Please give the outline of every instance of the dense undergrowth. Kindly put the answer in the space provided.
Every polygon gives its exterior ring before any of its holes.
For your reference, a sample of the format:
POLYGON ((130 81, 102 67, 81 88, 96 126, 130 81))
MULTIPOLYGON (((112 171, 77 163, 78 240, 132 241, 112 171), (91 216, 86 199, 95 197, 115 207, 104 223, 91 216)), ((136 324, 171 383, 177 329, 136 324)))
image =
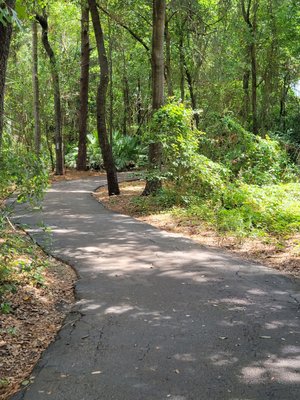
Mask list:
POLYGON ((23 235, 10 226, 9 216, 13 207, 8 200, 12 195, 13 201, 20 202, 29 201, 35 203, 42 198, 44 190, 48 184, 48 170, 46 164, 42 159, 38 159, 35 155, 25 149, 8 136, 4 136, 3 146, 1 154, 0 165, 0 312, 5 313, 10 312, 10 305, 5 302, 5 293, 16 291, 19 284, 28 284, 30 281, 32 285, 42 284, 42 278, 41 271, 45 266, 38 257, 36 247, 23 235))
POLYGON ((9 226, 4 226, 1 231, 0 250, 0 313, 6 314, 12 311, 10 303, 5 300, 5 295, 8 293, 15 293, 20 285, 29 285, 34 287, 38 287, 44 285, 43 270, 49 266, 46 258, 41 257, 40 253, 37 249, 37 247, 26 235, 16 231, 11 230, 9 226))
MULTIPOLYGON (((224 233, 228 232, 240 236, 264 236, 268 235, 287 236, 300 230, 300 187, 298 166, 292 163, 285 149, 274 139, 268 136, 263 138, 246 131, 234 120, 228 117, 216 118, 207 134, 192 128, 192 112, 180 105, 170 104, 158 111, 154 116, 146 138, 148 142, 158 136, 163 145, 164 171, 159 173, 165 182, 164 188, 155 196, 135 199, 135 206, 144 211, 151 209, 170 210, 176 215, 182 215, 204 221, 224 233)), ((155 176, 156 171, 152 171, 148 177, 155 176)))

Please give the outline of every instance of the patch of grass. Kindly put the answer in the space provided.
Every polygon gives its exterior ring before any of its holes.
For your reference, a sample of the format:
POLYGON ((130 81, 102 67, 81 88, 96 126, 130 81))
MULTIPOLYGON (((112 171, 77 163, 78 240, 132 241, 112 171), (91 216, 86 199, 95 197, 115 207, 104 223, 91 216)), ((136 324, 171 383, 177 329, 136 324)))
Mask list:
POLYGON ((263 237, 269 235, 273 235, 285 238, 291 234, 300 231, 300 183, 291 183, 287 184, 261 186, 241 184, 240 186, 232 185, 228 186, 218 198, 208 200, 194 195, 187 199, 185 207, 173 210, 175 215, 184 215, 188 217, 196 217, 209 223, 221 232, 229 232, 238 236, 246 236, 263 237))
POLYGON ((248 237, 265 238, 270 235, 285 239, 290 235, 300 231, 300 183, 289 183, 286 184, 260 186, 243 184, 227 186, 225 190, 217 196, 204 196, 195 194, 195 190, 183 195, 173 186, 163 189, 155 196, 144 197, 140 196, 133 197, 130 204, 131 209, 142 215, 157 213, 168 211, 175 216, 188 218, 192 224, 205 222, 220 232, 233 234, 240 237, 248 237))

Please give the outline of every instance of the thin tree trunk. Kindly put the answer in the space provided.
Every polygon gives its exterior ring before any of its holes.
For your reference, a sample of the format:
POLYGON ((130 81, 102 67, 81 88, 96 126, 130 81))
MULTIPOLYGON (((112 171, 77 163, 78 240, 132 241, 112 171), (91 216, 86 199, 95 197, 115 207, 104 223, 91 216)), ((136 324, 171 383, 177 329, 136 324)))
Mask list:
POLYGON ((248 121, 250 106, 250 98, 249 89, 250 73, 249 69, 246 69, 243 76, 243 90, 244 94, 243 99, 243 103, 242 116, 245 123, 248 121))
POLYGON ((125 54, 123 54, 123 102, 124 106, 123 113, 123 134, 126 136, 128 133, 128 125, 129 127, 131 122, 130 113, 130 103, 129 86, 127 74, 126 63, 125 54))
POLYGON ((167 16, 166 15, 165 22, 165 32, 166 52, 166 64, 165 69, 166 73, 166 77, 168 92, 168 97, 172 97, 174 95, 172 81, 172 76, 171 55, 171 38, 169 28, 169 21, 167 16))
POLYGON ((280 124, 282 132, 286 132, 286 114, 287 116, 286 107, 286 101, 288 93, 289 87, 289 72, 286 72, 286 73, 284 76, 283 84, 281 93, 280 104, 280 124))
POLYGON ((199 115, 197 111, 197 99, 194 90, 194 88, 192 76, 186 64, 185 65, 185 69, 188 85, 190 94, 192 109, 194 112, 194 119, 196 126, 197 130, 199 128, 200 120, 199 115))
POLYGON ((184 102, 185 100, 185 70, 184 63, 185 65, 184 46, 184 42, 183 31, 181 31, 180 34, 179 43, 180 63, 180 85, 181 101, 184 102))
POLYGON ((89 8, 87 4, 86 0, 82 0, 81 9, 81 66, 80 89, 80 100, 79 123, 79 138, 78 147, 77 170, 81 171, 85 171, 87 168, 87 133, 88 111, 89 76, 90 51, 89 34, 89 8))
POLYGON ((108 189, 109 195, 119 195, 120 193, 115 165, 111 145, 109 141, 106 123, 106 98, 109 81, 109 70, 104 41, 104 37, 101 24, 96 2, 95 0, 88 0, 95 34, 100 68, 100 81, 97 94, 97 126, 99 141, 102 152, 102 154, 107 175, 108 189))
POLYGON ((140 127, 143 122, 143 113, 142 106, 143 108, 142 101, 142 95, 141 84, 141 80, 139 76, 137 86, 138 93, 137 94, 137 101, 136 105, 137 111, 137 119, 138 129, 140 129, 140 127))
MULTIPOLYGON (((11 39, 12 31, 12 24, 8 22, 5 26, 1 21, 0 23, 0 157, 1 155, 2 142, 4 119, 4 102, 5 82, 7 66, 7 62, 8 58, 11 39)), ((14 9, 15 5, 15 0, 6 0, 6 5, 12 9, 14 9)))
POLYGON ((55 125, 55 138, 56 160, 56 175, 63 175, 64 173, 63 150, 61 108, 60 89, 59 78, 56 60, 56 58, 52 48, 49 42, 48 35, 48 18, 45 12, 44 15, 36 15, 36 19, 40 24, 42 28, 42 41, 46 52, 49 57, 53 88, 54 96, 55 125))
MULTIPOLYGON (((159 109, 164 103, 164 32, 165 24, 166 0, 153 0, 153 25, 152 48, 152 110, 155 111, 159 109)), ((162 147, 161 143, 153 143, 149 145, 149 162, 150 170, 156 170, 157 172, 161 172, 162 158, 162 147)), ((161 178, 157 177, 153 177, 152 179, 147 179, 143 195, 155 194, 162 186, 161 178)))
POLYGON ((32 23, 32 75, 33 89, 34 101, 33 106, 34 110, 34 135, 35 151, 38 157, 41 149, 41 136, 40 113, 40 109, 39 88, 38 65, 38 31, 37 22, 34 20, 32 23))
POLYGON ((252 0, 248 0, 246 5, 245 0, 241 0, 242 12, 244 20, 248 26, 250 34, 250 39, 251 41, 249 47, 249 54, 251 62, 251 89, 252 97, 251 95, 252 115, 252 133, 257 134, 259 130, 258 124, 257 109, 257 67, 256 42, 257 20, 257 13, 259 4, 258 0, 254 0, 252 5, 252 0), (251 22, 251 9, 252 10, 253 17, 251 22))

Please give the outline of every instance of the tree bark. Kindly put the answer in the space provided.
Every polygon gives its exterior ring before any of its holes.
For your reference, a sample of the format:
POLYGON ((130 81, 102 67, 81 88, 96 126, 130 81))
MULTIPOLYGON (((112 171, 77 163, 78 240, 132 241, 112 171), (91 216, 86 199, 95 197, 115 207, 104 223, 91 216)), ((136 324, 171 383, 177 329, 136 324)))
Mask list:
POLYGON ((188 85, 190 94, 192 109, 194 112, 194 119, 196 126, 197 130, 198 129, 200 124, 200 120, 199 115, 197 111, 197 99, 195 94, 194 89, 193 79, 189 69, 188 68, 186 64, 185 65, 185 69, 188 85))
MULTIPOLYGON (((152 55, 151 59, 152 63, 152 110, 155 111, 159 109, 164 103, 164 34, 165 24, 166 2, 165 0, 153 0, 153 24, 152 47, 152 55)), ((149 164, 150 170, 160 172, 162 164, 162 146, 159 142, 149 144, 149 164)), ((147 180, 143 195, 155 194, 162 187, 162 183, 160 177, 154 177, 147 180)))
POLYGON ((126 61, 125 54, 123 54, 123 105, 124 103, 123 112, 123 134, 125 137, 128 133, 128 126, 129 128, 131 123, 130 108, 130 101, 129 84, 127 74, 126 61))
POLYGON ((174 93, 173 90, 172 79, 172 75, 171 54, 171 37, 169 29, 169 20, 167 16, 166 15, 165 22, 165 32, 166 52, 166 64, 165 69, 166 73, 166 77, 168 92, 168 97, 173 97, 174 93))
POLYGON ((35 151, 37 156, 39 156, 41 148, 41 136, 40 113, 40 107, 39 88, 38 65, 38 35, 37 22, 34 20, 32 23, 32 73, 33 91, 34 103, 33 101, 34 115, 34 135, 35 151))
POLYGON ((49 42, 48 33, 48 18, 45 12, 44 15, 36 15, 37 20, 40 24, 42 28, 42 39, 43 45, 47 54, 49 58, 54 96, 55 125, 55 138, 56 160, 56 169, 55 171, 56 175, 63 175, 64 173, 63 147, 62 132, 61 102, 60 93, 60 86, 59 77, 56 59, 55 54, 49 42))
POLYGON ((259 128, 258 124, 257 109, 257 57, 256 53, 257 51, 256 46, 257 16, 258 7, 259 5, 258 0, 254 0, 252 5, 252 0, 248 0, 246 7, 245 0, 241 0, 242 13, 244 20, 248 26, 250 34, 249 54, 251 62, 251 89, 252 95, 251 99, 252 109, 252 131, 254 134, 258 134, 259 128), (251 9, 253 16, 251 21, 251 9))
MULTIPOLYGON (((4 102, 5 82, 7 66, 7 62, 8 58, 11 39, 12 31, 12 24, 8 23, 5 25, 0 22, 0 156, 1 154, 2 142, 4 119, 4 102)), ((15 0, 7 0, 5 4, 13 10, 15 6, 15 0)))
POLYGON ((245 123, 247 123, 249 115, 250 105, 249 83, 250 79, 250 70, 247 68, 244 73, 243 76, 243 90, 244 94, 243 99, 243 103, 242 116, 245 123))
POLYGON ((185 65, 184 47, 184 43, 183 30, 180 34, 179 40, 179 44, 180 62, 180 85, 181 101, 184 102, 185 100, 185 74, 184 69, 185 71, 184 63, 185 65))
POLYGON ((119 195, 120 193, 115 165, 111 145, 109 141, 106 123, 106 98, 109 81, 109 70, 108 63, 104 41, 104 37, 101 24, 96 2, 95 0, 88 0, 90 10, 94 29, 97 47, 99 64, 100 66, 100 81, 97 94, 97 124, 98 136, 103 158, 104 164, 106 170, 108 186, 108 191, 109 195, 119 195))
POLYGON ((108 53, 109 61, 109 135, 111 147, 113 145, 113 141, 114 119, 114 101, 113 80, 113 56, 112 58, 113 50, 113 41, 111 29, 111 22, 109 16, 108 19, 108 27, 109 33, 108 37, 109 43, 109 49, 108 53))
POLYGON ((77 169, 79 171, 85 171, 87 168, 87 133, 88 111, 89 76, 90 51, 89 34, 89 8, 87 4, 86 0, 82 0, 81 7, 81 66, 80 89, 80 99, 79 122, 79 137, 78 146, 77 169))

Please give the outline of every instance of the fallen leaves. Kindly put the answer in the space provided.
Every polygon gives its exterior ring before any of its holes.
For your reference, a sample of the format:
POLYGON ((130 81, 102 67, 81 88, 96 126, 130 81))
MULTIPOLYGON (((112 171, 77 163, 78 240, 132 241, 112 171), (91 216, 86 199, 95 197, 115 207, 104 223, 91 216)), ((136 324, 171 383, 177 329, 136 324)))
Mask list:
POLYGON ((30 377, 31 371, 43 352, 54 339, 61 326, 66 313, 74 299, 73 287, 76 279, 76 273, 69 267, 48 257, 37 247, 38 256, 46 260, 49 266, 42 271, 44 284, 35 287, 26 282, 18 284, 16 293, 7 293, 4 300, 11 305, 11 312, 7 314, 1 314, 0 331, 0 399, 5 400, 20 388, 28 385, 33 381, 30 377), (67 307, 57 306, 63 302, 67 307))

